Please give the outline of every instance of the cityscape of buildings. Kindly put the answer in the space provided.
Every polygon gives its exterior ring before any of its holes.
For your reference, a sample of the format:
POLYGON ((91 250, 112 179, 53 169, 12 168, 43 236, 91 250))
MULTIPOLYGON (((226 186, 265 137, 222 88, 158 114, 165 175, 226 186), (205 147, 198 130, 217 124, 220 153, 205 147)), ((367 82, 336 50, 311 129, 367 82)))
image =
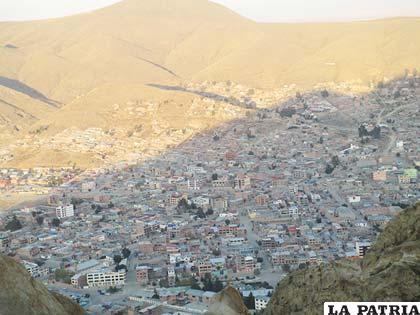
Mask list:
POLYGON ((51 289, 71 297, 92 313, 116 312, 127 309, 140 314, 155 314, 177 311, 187 314, 204 314, 213 296, 228 284, 237 288, 247 302, 252 300, 256 311, 264 309, 276 284, 290 271, 318 265, 339 259, 361 259, 369 249, 377 234, 405 207, 419 200, 420 135, 419 114, 420 79, 412 77, 394 81, 362 96, 340 94, 323 89, 316 93, 300 93, 275 107, 266 108, 257 103, 248 105, 257 109, 242 119, 231 121, 216 129, 206 131, 159 155, 138 163, 123 163, 82 172, 76 168, 36 169, 0 169, 0 188, 3 192, 35 189, 41 193, 48 192, 48 198, 31 205, 22 206, 0 214, 0 250, 21 262, 32 276, 40 279, 51 289))

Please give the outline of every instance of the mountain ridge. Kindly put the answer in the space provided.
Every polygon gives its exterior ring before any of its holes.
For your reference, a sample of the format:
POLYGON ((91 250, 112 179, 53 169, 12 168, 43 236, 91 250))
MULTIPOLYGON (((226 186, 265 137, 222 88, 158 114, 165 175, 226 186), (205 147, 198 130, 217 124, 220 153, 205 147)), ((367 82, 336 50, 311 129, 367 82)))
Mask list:
MULTIPOLYGON (((19 82, 19 86, 28 88, 13 90, 10 85, 0 87, 0 146, 25 141, 32 143, 46 141, 44 134, 52 135, 52 129, 58 134, 73 127, 84 133, 88 127, 95 127, 111 113, 103 109, 113 105, 105 102, 112 99, 117 104, 137 99, 143 93, 153 98, 179 99, 180 91, 151 91, 148 87, 152 85, 182 86, 207 82, 234 82, 249 89, 257 88, 269 91, 293 85, 301 91, 307 91, 322 83, 346 83, 350 90, 353 85, 369 87, 375 81, 390 80, 402 74, 405 69, 420 68, 420 19, 412 18, 335 23, 258 23, 245 18, 218 4, 203 0, 125 0, 111 6, 87 13, 61 18, 37 21, 0 23, 0 59, 5 66, 0 68, 0 77, 9 82, 19 82), (56 108, 42 101, 47 99, 63 104, 56 108), (49 132, 40 134, 33 140, 33 133, 50 127, 49 132), (82 115, 73 109, 78 106, 83 111, 82 115), (40 100, 30 96, 45 96, 40 100)), ((212 124, 192 114, 189 120, 201 122, 194 132, 203 130, 212 124)), ((183 94, 180 104, 191 110, 189 97, 183 94)), ((113 127, 126 130, 144 122, 130 122, 128 127, 121 124, 113 127)), ((32 155, 32 150, 26 152, 10 152, 14 157, 32 155)), ((198 100, 201 112, 206 110, 206 101, 198 100)), ((18 167, 32 164, 19 162, 6 164, 18 167)), ((151 118, 160 124, 160 113, 151 118)), ((229 86, 226 85, 224 96, 229 97, 229 86)), ((47 165, 57 165, 56 160, 47 165)))

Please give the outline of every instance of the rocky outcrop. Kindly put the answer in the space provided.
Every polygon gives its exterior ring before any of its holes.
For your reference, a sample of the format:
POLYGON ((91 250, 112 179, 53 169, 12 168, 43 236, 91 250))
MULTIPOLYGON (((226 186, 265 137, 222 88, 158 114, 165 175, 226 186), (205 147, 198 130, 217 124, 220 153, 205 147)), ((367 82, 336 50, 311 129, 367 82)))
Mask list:
POLYGON ((211 301, 208 313, 205 314, 210 315, 245 315, 249 314, 248 310, 244 304, 241 296, 238 291, 234 287, 229 286, 214 296, 211 301))
POLYGON ((80 315, 85 313, 80 306, 69 299, 61 295, 55 293, 51 293, 45 286, 30 276, 23 266, 8 257, 0 255, 0 315, 13 315, 17 314, 34 315, 80 315))
POLYGON ((420 301, 420 202, 416 205, 405 210, 392 222, 387 226, 367 255, 361 260, 357 261, 341 260, 333 263, 295 272, 291 274, 278 284, 277 288, 265 311, 264 315, 287 314, 323 314, 323 303, 330 301, 367 301, 371 302, 380 301, 420 301))

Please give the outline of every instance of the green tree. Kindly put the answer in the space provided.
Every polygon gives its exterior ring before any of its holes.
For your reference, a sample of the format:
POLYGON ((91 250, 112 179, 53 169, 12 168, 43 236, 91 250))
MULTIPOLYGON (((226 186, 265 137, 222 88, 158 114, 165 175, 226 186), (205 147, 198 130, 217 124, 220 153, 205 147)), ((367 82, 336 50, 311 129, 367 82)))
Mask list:
POLYGON ((201 288, 198 283, 198 282, 195 277, 191 277, 190 282, 191 280, 191 289, 201 290, 201 288))
POLYGON ((119 265, 123 258, 122 259, 121 255, 117 255, 119 254, 115 255, 114 255, 113 259, 115 264, 118 265, 119 265))
POLYGON ((126 247, 122 249, 122 254, 124 258, 128 258, 130 256, 131 252, 128 248, 126 248, 126 247))
POLYGON ((177 209, 182 210, 186 210, 190 208, 190 206, 185 198, 181 198, 183 199, 180 199, 177 205, 177 209))
POLYGON ((378 139, 381 137, 381 127, 379 126, 375 126, 370 133, 370 134, 373 138, 378 139))
POLYGON ((11 232, 19 230, 23 227, 21 223, 18 218, 14 215, 12 219, 5 225, 5 229, 8 230, 13 231, 11 232))
POLYGON ((156 289, 154 289, 154 293, 152 297, 152 299, 160 299, 160 297, 156 289))
POLYGON ((283 271, 287 273, 290 272, 291 268, 289 264, 284 264, 282 267, 283 271))
POLYGON ((251 291, 249 295, 249 296, 244 298, 244 303, 246 307, 250 310, 256 309, 255 308, 255 299, 251 291))
POLYGON ((328 163, 326 167, 326 171, 325 169, 326 174, 331 174, 334 170, 335 169, 332 165, 328 163))
POLYGON ((57 227, 59 227, 61 222, 59 218, 55 217, 54 219, 53 217, 52 223, 51 221, 52 226, 57 227))
POLYGON ((118 292, 119 291, 121 290, 117 288, 118 287, 112 286, 108 288, 107 291, 108 293, 113 294, 118 292))
POLYGON ((56 269, 54 275, 55 280, 61 282, 69 284, 71 283, 71 277, 75 274, 65 269, 56 269))
POLYGON ((296 114, 296 109, 292 107, 285 107, 287 108, 283 108, 280 112, 280 116, 284 118, 284 117, 288 117, 289 118, 296 114))
POLYGON ((223 290, 224 286, 222 280, 221 282, 219 278, 218 277, 214 283, 213 288, 212 292, 213 291, 217 293, 223 290))
POLYGON ((213 283, 212 278, 210 273, 206 273, 203 280, 202 279, 203 285, 203 290, 206 291, 213 291, 213 283))
POLYGON ((199 208, 196 214, 199 218, 203 219, 207 216, 206 215, 203 210, 202 208, 199 208))
POLYGON ((42 224, 43 226, 44 218, 43 216, 37 216, 36 219, 37 223, 41 226, 42 224))
POLYGON ((160 280, 159 281, 159 286, 162 288, 167 288, 169 287, 169 283, 167 279, 165 278, 160 280))
POLYGON ((120 264, 115 267, 115 271, 119 272, 117 271, 124 269, 127 273, 128 269, 127 266, 123 264, 120 264))

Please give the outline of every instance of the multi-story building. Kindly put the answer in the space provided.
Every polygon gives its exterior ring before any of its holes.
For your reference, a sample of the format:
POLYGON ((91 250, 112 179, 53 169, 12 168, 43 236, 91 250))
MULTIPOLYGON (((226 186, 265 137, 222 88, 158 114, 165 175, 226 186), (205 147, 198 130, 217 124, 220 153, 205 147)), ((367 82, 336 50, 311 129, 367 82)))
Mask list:
POLYGON ((171 286, 175 285, 176 281, 176 275, 175 270, 173 266, 169 266, 167 272, 167 276, 169 285, 171 286))
POLYGON ((182 199, 183 199, 187 200, 188 196, 189 195, 179 193, 175 193, 170 196, 168 201, 170 206, 177 206, 182 199))
POLYGON ((151 269, 147 266, 137 266, 136 269, 136 278, 137 282, 141 283, 143 284, 148 282, 149 280, 149 269, 151 269))
POLYGON ((261 247, 264 249, 273 249, 277 247, 277 242, 272 238, 265 238, 261 239, 261 247))
POLYGON ((202 197, 200 196, 193 199, 192 198, 192 202, 198 207, 201 207, 203 209, 208 209, 210 205, 210 199, 206 197, 202 197))
POLYGON ((228 208, 228 203, 227 198, 226 198, 222 196, 217 196, 219 197, 212 198, 211 201, 211 207, 216 211, 226 211, 228 208))
POLYGON ((140 242, 139 243, 139 251, 143 254, 149 254, 153 252, 154 250, 154 245, 149 241, 142 241, 140 242))
POLYGON ((122 270, 117 272, 104 268, 91 272, 86 275, 88 287, 114 286, 119 285, 124 285, 126 278, 126 272, 122 270))
POLYGON ((219 235, 227 235, 229 234, 233 235, 237 235, 237 234, 239 230, 239 225, 235 224, 232 224, 228 225, 223 225, 219 227, 219 235))
POLYGON ((240 189, 238 190, 245 189, 246 189, 250 187, 251 185, 251 180, 249 176, 245 175, 239 175, 235 178, 234 183, 235 190, 236 189, 240 189))
POLYGON ((34 263, 30 262, 23 260, 25 261, 22 261, 24 266, 28 272, 29 272, 32 277, 39 277, 40 275, 40 270, 38 265, 34 263))
POLYGON ((296 206, 292 206, 288 208, 288 213, 290 217, 295 217, 299 216, 299 208, 296 206))
POLYGON ((204 262, 202 261, 198 263, 197 267, 199 276, 202 276, 208 273, 211 273, 213 268, 210 262, 204 262))
POLYGON ((363 257, 365 256, 367 251, 369 250, 371 246, 371 242, 365 241, 358 241, 355 246, 356 248, 356 253, 359 257, 363 257))
POLYGON ((270 299, 270 297, 266 296, 259 296, 255 297, 255 309, 256 311, 260 311, 266 308, 267 305, 270 299))
POLYGON ((4 251, 9 247, 10 241, 8 236, 4 234, 0 234, 0 252, 3 252, 4 251))
POLYGON ((67 205, 57 206, 56 209, 56 216, 59 218, 73 217, 74 215, 74 206, 71 204, 67 205))
POLYGON ((190 190, 200 190, 200 184, 198 180, 194 179, 192 180, 187 180, 187 188, 190 190))
POLYGON ((229 182, 227 178, 225 177, 221 177, 223 178, 219 178, 212 181, 212 186, 215 188, 222 188, 227 187, 229 186, 229 182))
POLYGON ((256 265, 255 260, 252 256, 237 256, 236 259, 236 268, 237 272, 246 273, 253 273, 256 265))
POLYGON ((72 276, 71 280, 71 284, 76 288, 82 288, 86 286, 87 284, 86 275, 84 275, 79 273, 72 276))
POLYGON ((273 265, 287 265, 285 264, 291 265, 296 264, 298 263, 298 259, 288 251, 283 251, 279 252, 275 252, 271 254, 271 261, 273 265))
POLYGON ((261 195, 259 195, 255 197, 255 203, 260 206, 262 206, 266 204, 267 204, 268 200, 269 199, 267 195, 263 194, 261 195))

